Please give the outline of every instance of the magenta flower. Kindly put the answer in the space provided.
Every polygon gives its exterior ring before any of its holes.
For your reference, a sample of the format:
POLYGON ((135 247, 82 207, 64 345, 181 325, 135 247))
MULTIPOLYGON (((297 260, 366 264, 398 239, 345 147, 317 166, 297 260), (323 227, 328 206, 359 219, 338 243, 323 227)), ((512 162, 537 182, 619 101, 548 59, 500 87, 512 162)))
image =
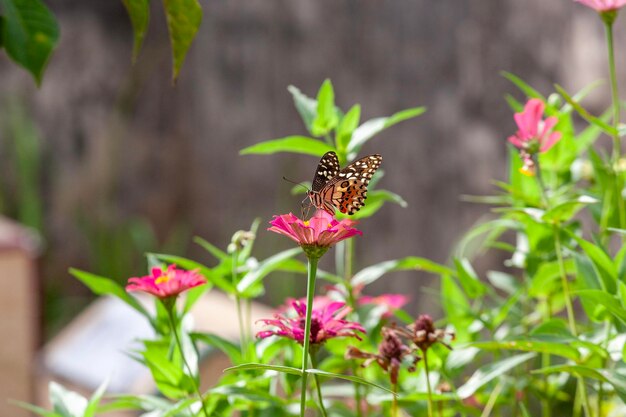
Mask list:
POLYGON ((626 0, 575 0, 578 2, 586 6, 595 10, 600 13, 614 11, 619 9, 626 5, 626 0))
POLYGON ((530 99, 526 104, 523 111, 514 115, 518 130, 514 135, 508 138, 509 142, 519 149, 524 165, 520 170, 523 174, 533 176, 535 171, 535 163, 532 157, 538 153, 542 153, 548 151, 561 137, 561 133, 552 131, 558 120, 556 117, 549 117, 544 120, 542 119, 545 107, 544 103, 538 99, 530 99))
POLYGON ((288 237, 298 243, 303 249, 309 258, 318 258, 322 256, 329 247, 345 239, 358 235, 362 235, 362 232, 352 226, 356 224, 356 222, 346 219, 338 221, 330 214, 322 210, 318 210, 309 220, 304 221, 297 217, 291 213, 277 216, 270 222, 271 226, 268 230, 281 234, 288 237))
POLYGON ((361 296, 358 302, 361 305, 366 305, 371 304, 385 307, 385 312, 383 313, 383 317, 386 318, 390 317, 394 311, 404 306, 409 301, 409 297, 405 295, 401 294, 384 294, 377 296, 361 296))
POLYGON ((165 299, 176 296, 182 292, 192 288, 206 283, 206 279, 196 271, 189 271, 177 269, 175 265, 171 265, 165 270, 159 267, 152 268, 152 274, 147 276, 130 278, 126 287, 126 291, 130 292, 137 291, 141 291, 149 293, 161 299, 165 299))
MULTIPOLYGON (((351 322, 343 319, 351 310, 344 302, 330 301, 325 298, 315 303, 311 313, 311 326, 310 343, 320 345, 329 339, 339 337, 354 337, 361 340, 357 332, 365 333, 365 329, 358 322, 351 322)), ((262 339, 274 335, 293 339, 302 345, 304 341, 306 310, 306 303, 300 300, 292 300, 291 305, 293 310, 279 314, 275 314, 273 319, 266 319, 260 320, 263 324, 274 327, 274 329, 266 330, 257 333, 257 337, 262 339)))

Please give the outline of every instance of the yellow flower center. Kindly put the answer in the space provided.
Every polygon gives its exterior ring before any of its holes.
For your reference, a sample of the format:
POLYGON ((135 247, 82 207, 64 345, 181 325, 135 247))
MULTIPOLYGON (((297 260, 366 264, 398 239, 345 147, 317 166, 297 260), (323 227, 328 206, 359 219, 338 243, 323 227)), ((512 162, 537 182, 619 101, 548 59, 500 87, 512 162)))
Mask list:
POLYGON ((303 222, 305 226, 309 226, 310 224, 310 222, 311 221, 307 220, 303 222))
POLYGON ((535 173, 533 169, 526 166, 522 166, 524 167, 519 168, 519 172, 523 175, 527 176, 528 177, 534 177, 535 175, 535 173))
POLYGON ((163 283, 167 283, 170 279, 170 276, 166 275, 162 275, 155 280, 155 284, 159 285, 163 283))

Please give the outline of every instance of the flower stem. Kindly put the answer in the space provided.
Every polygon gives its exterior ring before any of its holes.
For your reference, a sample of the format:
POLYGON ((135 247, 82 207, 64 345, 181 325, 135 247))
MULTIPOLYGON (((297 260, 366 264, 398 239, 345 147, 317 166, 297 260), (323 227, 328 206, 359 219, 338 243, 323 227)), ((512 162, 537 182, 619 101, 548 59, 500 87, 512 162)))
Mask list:
POLYGON ((398 390, 398 382, 394 383, 392 388, 394 393, 392 397, 392 406, 391 417, 397 417, 398 415, 398 409, 397 396, 396 394, 398 390))
POLYGON ((613 126, 617 132, 613 136, 613 161, 615 164, 619 160, 621 151, 620 146, 620 138, 617 130, 619 126, 620 116, 620 106, 618 89, 614 54, 613 31, 613 21, 604 20, 605 28, 605 32, 608 51, 609 68, 610 76, 613 111, 613 126))
MULTIPOLYGON (((354 243, 352 239, 344 240, 343 255, 343 261, 341 266, 341 270, 344 280, 344 284, 347 294, 347 304, 356 315, 357 302, 354 293, 354 289, 351 282, 353 266, 354 243)), ((356 410, 356 417, 362 417, 361 402, 362 396, 361 385, 355 382, 353 383, 355 396, 356 410)), ((353 372, 356 377, 358 367, 354 365, 353 372)))
MULTIPOLYGON (((323 398, 321 390, 321 386, 318 375, 314 373, 314 378, 319 402, 320 410, 323 417, 328 417, 328 415, 323 402, 323 398)), ((316 355, 313 351, 310 356, 312 366, 317 369, 317 360, 316 355)))
POLYGON ((308 374, 306 372, 308 364, 310 340, 311 320, 313 300, 315 291, 315 285, 317 266, 319 258, 309 257, 308 262, 307 296, 307 301, 305 325, 305 331, 303 343, 302 370, 302 384, 301 393, 300 416, 305 417, 307 388, 307 378, 308 374))
POLYGON ((238 290, 237 291, 238 277, 237 271, 238 265, 238 250, 234 248, 232 255, 232 282, 234 290, 235 300, 239 327, 240 347, 242 357, 245 358, 247 357, 247 342, 245 333, 244 328, 245 328, 244 324, 242 311, 241 300, 238 290))
POLYGON ((621 155, 621 147, 619 131, 620 115, 621 108, 617 81, 615 60, 614 55, 613 30, 613 25, 614 19, 603 19, 605 26, 606 44, 607 42, 611 89, 613 112, 613 126, 616 132, 613 136, 613 142, 612 165, 615 178, 616 197, 618 203, 619 219, 621 228, 626 228, 626 211, 624 205, 624 201, 621 190, 623 188, 619 168, 619 163, 621 155))
POLYGON ((428 359, 427 349, 422 349, 426 378, 428 397, 428 417, 433 417, 433 409, 432 390, 430 381, 430 377, 428 359))
POLYGON ((194 388, 199 399, 205 417, 209 417, 208 413, 205 406, 203 397, 200 391, 198 382, 194 377, 193 372, 185 356, 183 347, 179 337, 173 311, 173 305, 169 306, 165 306, 168 312, 168 316, 172 332, 174 334, 175 340, 181 355, 182 360, 189 374, 188 374, 193 382, 194 388))
POLYGON ((565 297, 565 301, 570 331, 576 338, 578 335, 576 327, 575 319, 569 284, 565 268, 562 252, 562 247, 560 237, 560 231, 558 225, 554 225, 553 232, 554 235, 555 249, 559 267, 559 273, 561 277, 565 297))

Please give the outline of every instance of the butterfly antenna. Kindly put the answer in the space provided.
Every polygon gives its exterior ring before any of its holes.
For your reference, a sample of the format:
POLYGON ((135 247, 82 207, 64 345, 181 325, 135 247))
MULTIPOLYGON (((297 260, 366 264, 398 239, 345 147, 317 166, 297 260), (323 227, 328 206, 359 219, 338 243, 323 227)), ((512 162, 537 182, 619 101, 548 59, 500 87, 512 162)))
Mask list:
POLYGON ((309 190, 304 184, 296 182, 285 177, 285 176, 281 177, 286 181, 295 185, 301 186, 302 187, 308 192, 309 190))

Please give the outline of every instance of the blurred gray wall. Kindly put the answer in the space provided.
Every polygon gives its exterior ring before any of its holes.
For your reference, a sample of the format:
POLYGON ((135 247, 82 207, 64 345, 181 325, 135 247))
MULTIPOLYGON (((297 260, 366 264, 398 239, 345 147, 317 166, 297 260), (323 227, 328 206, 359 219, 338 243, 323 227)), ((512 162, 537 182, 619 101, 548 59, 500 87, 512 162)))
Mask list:
MULTIPOLYGON (((383 153, 386 175, 380 186, 402 195, 410 204, 406 210, 391 204, 360 225, 366 235, 358 240, 358 266, 412 254, 444 261, 458 237, 488 210, 459 201, 459 194, 485 194, 495 191, 489 179, 505 177, 505 139, 515 128, 503 95, 518 91, 498 74, 502 70, 513 72, 547 94, 555 81, 573 91, 605 74, 602 28, 594 13, 568 0, 348 0, 203 0, 204 22, 175 87, 171 86, 169 48, 160 2, 154 2, 150 32, 138 63, 131 67, 132 36, 128 19, 120 1, 49 1, 60 20, 62 38, 39 90, 26 73, 0 56, 0 96, 25 100, 44 139, 43 184, 49 256, 54 261, 46 279, 73 281, 65 272, 69 265, 85 266, 86 237, 77 225, 77 212, 87 213, 87 217, 118 219, 146 215, 163 240, 177 222, 187 223, 193 232, 224 248, 234 230, 247 227, 256 215, 267 221, 273 214, 299 210, 300 197, 289 195, 290 186, 281 177, 310 181, 317 158, 284 154, 269 156, 238 156, 238 150, 262 140, 305 132, 286 89, 291 83, 312 97, 325 77, 333 80, 339 105, 345 109, 354 103, 362 103, 363 119, 387 115, 408 107, 426 105, 427 114, 386 131, 367 145, 363 152, 383 153)), ((377 290, 409 292, 417 300, 421 287, 435 280, 418 272, 391 278, 377 290)), ((263 256, 290 245, 286 240, 262 231, 258 251, 263 256)), ((600 109, 605 102, 591 99, 591 108, 600 109)), ((624 63, 623 48, 618 48, 618 62, 624 63)), ((191 247, 190 254, 200 258, 201 252, 191 247)))

